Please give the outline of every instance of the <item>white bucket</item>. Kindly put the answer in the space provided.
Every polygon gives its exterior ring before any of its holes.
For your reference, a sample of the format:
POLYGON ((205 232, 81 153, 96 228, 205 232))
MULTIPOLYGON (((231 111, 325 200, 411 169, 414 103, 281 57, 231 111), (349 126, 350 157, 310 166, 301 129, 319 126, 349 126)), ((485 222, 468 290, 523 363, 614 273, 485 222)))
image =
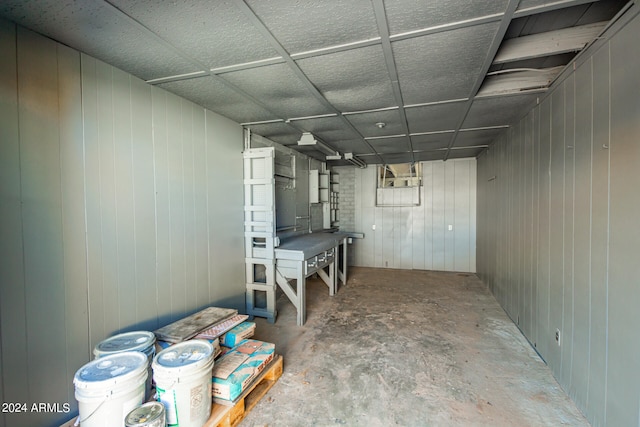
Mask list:
POLYGON ((162 403, 158 402, 148 402, 130 412, 125 419, 125 423, 126 427, 166 427, 166 420, 165 409, 162 403))
POLYGON ((212 370, 214 362, 214 349, 212 344, 204 340, 190 340, 171 346, 157 354, 153 362, 153 372, 158 398, 165 406, 167 417, 167 426, 174 427, 202 427, 210 417, 212 397, 211 393, 212 379, 212 370))
POLYGON ((145 387, 145 400, 151 399, 152 379, 152 373, 151 364, 155 355, 155 343, 156 339, 154 333, 147 331, 134 331, 113 336, 103 341, 96 345, 93 352, 96 359, 107 355, 129 351, 139 351, 145 354, 148 360, 148 375, 145 387))
POLYGON ((75 396, 79 404, 79 422, 81 427, 124 427, 124 420, 127 414, 143 402, 147 375, 147 357, 141 352, 134 351, 114 354, 91 361, 78 370, 74 376, 75 396))

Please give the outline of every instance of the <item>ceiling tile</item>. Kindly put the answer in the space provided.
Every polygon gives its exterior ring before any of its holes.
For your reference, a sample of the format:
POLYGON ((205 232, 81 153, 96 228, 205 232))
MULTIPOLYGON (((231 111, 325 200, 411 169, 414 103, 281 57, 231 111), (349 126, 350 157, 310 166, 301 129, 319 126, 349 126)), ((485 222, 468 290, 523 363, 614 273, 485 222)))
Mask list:
POLYGON ((454 132, 444 133, 425 135, 411 136, 412 145, 414 150, 419 151, 432 150, 444 148, 447 148, 450 142, 454 132))
POLYGON ((324 118, 319 118, 293 121, 292 125, 306 132, 310 132, 312 133, 324 141, 330 141, 351 140, 359 137, 359 135, 345 122, 343 118, 337 117, 326 117, 324 118))
POLYGON ((278 56, 277 52, 231 1, 219 1, 199 0, 163 2, 160 8, 157 0, 109 0, 116 6, 143 24, 161 37, 178 47, 210 68, 214 68, 278 56))
POLYGON ((397 138, 390 138, 371 140, 368 141, 374 148, 378 153, 402 153, 411 151, 410 150, 408 137, 401 137, 397 138))
POLYGON ((383 161, 384 159, 385 164, 411 163, 415 160, 411 152, 406 153, 402 153, 386 154, 382 155, 383 161))
POLYGON ((441 150, 439 151, 414 152, 414 157, 415 161, 430 161, 443 160, 445 155, 447 151, 445 150, 441 150))
POLYGON ((295 145, 300 138, 301 132, 297 129, 284 122, 276 122, 278 123, 273 123, 250 125, 245 127, 250 129, 253 135, 254 134, 260 135, 273 141, 285 145, 295 145))
POLYGON ((0 1, 0 14, 22 25, 130 73, 139 78, 146 80, 172 75, 201 71, 201 67, 187 58, 183 57, 160 41, 148 31, 133 22, 117 9, 106 2, 82 2, 84 7, 78 7, 73 0, 42 0, 34 2, 19 1, 0 1))
POLYGON ((378 37, 377 27, 373 10, 370 0, 342 0, 307 2, 292 2, 288 0, 251 0, 246 2, 260 19, 290 54, 303 52, 378 37))
POLYGON ((526 95, 506 96, 491 98, 479 98, 475 99, 467 116, 463 124, 462 128, 470 128, 494 126, 506 125, 510 125, 514 123, 527 113, 530 108, 534 105, 538 95, 534 94, 526 95))
POLYGON ((459 132, 453 144, 454 147, 467 147, 485 145, 490 145, 497 137, 503 133, 506 129, 485 129, 481 130, 459 132))
POLYGON ((310 80, 335 107, 342 111, 358 111, 388 107, 397 105, 394 96, 381 45, 375 45, 367 47, 298 60, 297 63, 310 80))
POLYGON ((456 99, 468 98, 480 73, 499 23, 493 22, 486 24, 394 42, 392 46, 397 65, 400 84, 405 105, 456 99))
POLYGON ((364 137, 371 137, 386 136, 404 134, 404 129, 400 121, 400 115, 398 109, 389 110, 349 115, 344 115, 364 137), (378 128, 375 123, 385 123, 384 128, 378 128))
POLYGON ((239 123, 279 119, 274 114, 262 108, 236 92, 214 77, 207 77, 197 78, 160 84, 157 86, 190 100, 200 105, 239 123))
POLYGON ((347 140, 335 141, 332 145, 342 153, 352 153, 356 155, 359 155, 367 153, 371 153, 371 149, 364 140, 360 139, 356 139, 352 140, 347 140))
POLYGON ((457 22, 504 12, 507 4, 507 0, 476 0, 472 1, 464 0, 433 0, 427 1, 411 0, 386 1, 385 6, 389 26, 391 34, 403 33, 450 23, 457 22))
POLYGON ((477 157, 481 152, 485 150, 485 148, 464 148, 460 149, 450 150, 448 158, 450 159, 463 158, 477 157))
POLYGON ((266 66, 227 73, 220 76, 253 97, 269 104, 269 109, 282 118, 288 118, 301 117, 332 113, 329 109, 312 96, 308 88, 296 76, 287 63, 266 66))
POLYGON ((455 129, 465 113, 466 102, 451 103, 418 107, 406 108, 405 111, 409 127, 410 133, 441 131, 455 129))

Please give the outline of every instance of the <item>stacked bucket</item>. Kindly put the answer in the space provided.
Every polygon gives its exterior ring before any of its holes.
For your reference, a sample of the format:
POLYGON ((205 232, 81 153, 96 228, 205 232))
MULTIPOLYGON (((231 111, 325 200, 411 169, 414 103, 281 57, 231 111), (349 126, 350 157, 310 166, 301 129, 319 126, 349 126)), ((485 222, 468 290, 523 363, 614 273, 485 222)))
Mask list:
POLYGON ((155 355, 155 334, 145 331, 138 331, 116 335, 98 344, 94 350, 95 359, 78 370, 74 376, 75 396, 79 404, 79 417, 76 423, 83 427, 203 427, 211 413, 211 382, 214 359, 214 346, 206 340, 191 340, 169 347, 155 355), (143 403, 152 398, 152 377, 155 382, 158 402, 143 403))

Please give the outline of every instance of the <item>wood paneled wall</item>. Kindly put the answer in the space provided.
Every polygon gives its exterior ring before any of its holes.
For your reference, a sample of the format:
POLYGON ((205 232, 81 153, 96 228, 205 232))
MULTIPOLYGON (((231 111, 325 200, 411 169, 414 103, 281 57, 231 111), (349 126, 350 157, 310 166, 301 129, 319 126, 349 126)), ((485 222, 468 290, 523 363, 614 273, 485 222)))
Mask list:
POLYGON ((478 159, 478 274, 545 360, 562 386, 576 402, 594 426, 635 426, 640 424, 640 342, 636 329, 640 321, 640 264, 638 260, 640 197, 638 189, 640 165, 640 49, 637 41, 640 30, 639 8, 636 4, 619 23, 577 65, 536 108, 478 159), (556 342, 556 329, 560 334, 560 342, 556 342))
MULTIPOLYGON (((372 166, 365 169, 357 169, 355 173, 355 231, 365 233, 365 239, 354 239, 355 265, 373 267, 470 272, 475 272, 476 254, 475 231, 476 223, 476 160, 472 158, 451 160, 446 162, 423 162, 423 185, 420 189, 420 205, 409 207, 376 207, 375 202, 377 181, 376 176, 376 167, 372 166)), ((349 185, 346 174, 341 180, 341 190, 349 185)), ((340 211, 341 221, 347 220, 340 211)))
MULTIPOLYGON (((114 333, 137 329, 152 330, 208 305, 219 305, 244 310, 244 266, 242 234, 242 128, 230 121, 108 65, 6 21, 0 20, 0 199, 0 357, 2 381, 0 400, 4 402, 71 404, 72 413, 77 410, 72 381, 75 371, 91 359, 93 346, 114 333)), ((0 426, 58 426, 73 414, 55 413, 4 414, 0 414, 0 426)))

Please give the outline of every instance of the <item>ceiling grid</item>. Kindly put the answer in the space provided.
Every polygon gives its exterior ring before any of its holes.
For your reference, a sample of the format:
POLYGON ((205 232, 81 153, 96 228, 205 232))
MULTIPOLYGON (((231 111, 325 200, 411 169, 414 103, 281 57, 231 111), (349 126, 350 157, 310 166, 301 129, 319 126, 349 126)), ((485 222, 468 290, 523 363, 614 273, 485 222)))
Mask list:
MULTIPOLYGON (((4 0, 0 5, 1 16, 119 68, 250 128, 252 132, 326 161, 326 154, 312 146, 296 146, 303 132, 309 132, 341 154, 352 153, 368 163, 408 162, 476 156, 528 111, 585 47, 591 45, 628 6, 629 0, 435 0, 427 2, 412 0, 299 0, 237 0, 170 2, 151 0, 96 0, 90 3, 54 0, 4 0)), ((328 164, 348 165, 344 158, 328 164)))

